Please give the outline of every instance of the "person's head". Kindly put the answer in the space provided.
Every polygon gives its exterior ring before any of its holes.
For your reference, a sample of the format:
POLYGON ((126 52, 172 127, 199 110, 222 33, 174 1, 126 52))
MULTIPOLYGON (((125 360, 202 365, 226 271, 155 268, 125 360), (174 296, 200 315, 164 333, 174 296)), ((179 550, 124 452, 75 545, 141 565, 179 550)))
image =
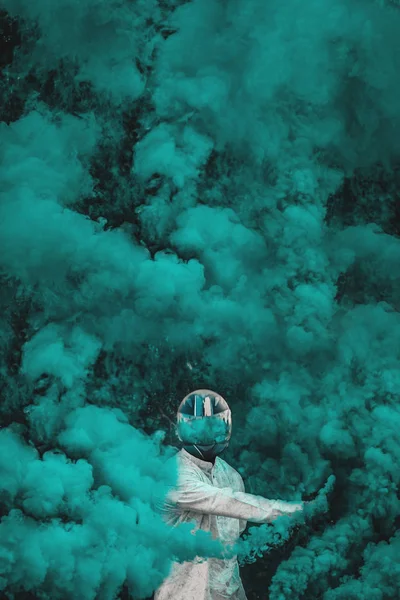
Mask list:
POLYGON ((177 434, 185 450, 197 458, 210 462, 214 462, 216 456, 222 453, 229 444, 232 428, 231 412, 227 403, 219 394, 207 389, 200 389, 192 392, 185 397, 178 408, 177 417, 177 434))

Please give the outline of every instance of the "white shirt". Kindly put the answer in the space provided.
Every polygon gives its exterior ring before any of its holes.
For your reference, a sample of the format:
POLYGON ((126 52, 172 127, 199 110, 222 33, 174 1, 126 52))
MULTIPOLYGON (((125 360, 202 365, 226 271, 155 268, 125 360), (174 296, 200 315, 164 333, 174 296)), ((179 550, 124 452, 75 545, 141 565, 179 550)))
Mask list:
MULTIPOLYGON (((266 499, 260 496, 245 493, 244 483, 239 473, 218 456, 214 464, 197 459, 183 449, 177 454, 179 471, 177 487, 171 490, 161 510, 167 523, 173 526, 186 522, 194 523, 194 531, 199 529, 211 532, 212 536, 225 544, 235 544, 246 526, 246 522, 267 523, 284 514, 290 514, 302 509, 303 503, 289 503, 266 499)), ((191 562, 173 563, 170 575, 156 592, 154 600, 247 600, 240 578, 237 558, 223 559, 210 558, 206 560, 199 558, 191 562)))

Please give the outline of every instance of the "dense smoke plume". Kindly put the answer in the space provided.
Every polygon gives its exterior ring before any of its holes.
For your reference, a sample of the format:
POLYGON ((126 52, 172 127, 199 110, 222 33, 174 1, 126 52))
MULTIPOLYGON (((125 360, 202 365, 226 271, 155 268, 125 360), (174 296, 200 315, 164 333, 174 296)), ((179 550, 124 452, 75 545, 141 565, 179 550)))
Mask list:
POLYGON ((194 388, 215 388, 231 404, 234 434, 224 458, 242 473, 248 492, 289 500, 314 497, 328 480, 315 514, 300 522, 278 521, 275 526, 250 527, 238 548, 248 600, 372 600, 397 599, 400 586, 399 563, 400 358, 399 209, 400 109, 400 11, 396 1, 292 0, 175 0, 0 0, 1 42, 0 205, 1 351, 0 458, 0 590, 5 598, 102 599, 150 597, 168 573, 172 560, 221 555, 222 548, 205 534, 193 536, 189 526, 169 531, 156 509, 178 476, 168 460, 177 444, 173 423, 179 401, 194 388))

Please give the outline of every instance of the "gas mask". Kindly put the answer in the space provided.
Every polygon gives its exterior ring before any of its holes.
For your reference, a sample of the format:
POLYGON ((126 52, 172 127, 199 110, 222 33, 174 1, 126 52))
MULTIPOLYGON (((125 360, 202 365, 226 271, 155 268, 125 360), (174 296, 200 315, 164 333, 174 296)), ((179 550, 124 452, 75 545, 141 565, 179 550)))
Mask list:
POLYGON ((227 403, 221 396, 211 390, 201 389, 190 393, 183 400, 178 408, 177 419, 177 434, 185 450, 195 457, 208 462, 214 462, 215 458, 224 451, 229 444, 232 430, 231 412, 227 403))

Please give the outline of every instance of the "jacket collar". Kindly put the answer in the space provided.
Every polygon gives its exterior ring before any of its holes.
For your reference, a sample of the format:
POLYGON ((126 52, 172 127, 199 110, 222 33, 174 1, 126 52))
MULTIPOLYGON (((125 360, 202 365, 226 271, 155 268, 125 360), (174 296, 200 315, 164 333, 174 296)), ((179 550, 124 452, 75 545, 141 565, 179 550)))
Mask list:
POLYGON ((189 453, 183 448, 180 451, 181 455, 186 459, 191 461, 192 462, 202 470, 203 472, 210 473, 219 459, 219 457, 217 456, 214 464, 210 462, 204 461, 193 456, 189 453))

